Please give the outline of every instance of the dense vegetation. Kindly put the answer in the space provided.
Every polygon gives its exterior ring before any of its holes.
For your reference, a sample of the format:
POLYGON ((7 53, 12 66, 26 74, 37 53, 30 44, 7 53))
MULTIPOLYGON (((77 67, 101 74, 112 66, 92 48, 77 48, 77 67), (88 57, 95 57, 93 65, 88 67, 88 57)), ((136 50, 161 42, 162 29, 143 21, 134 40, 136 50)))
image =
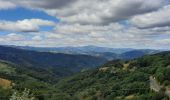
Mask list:
MULTIPOLYGON (((12 51, 8 56, 0 55, 6 58, 0 61, 0 78, 8 85, 0 84, 0 100, 9 100, 10 96, 22 96, 23 91, 26 89, 30 89, 31 97, 35 97, 35 99, 44 100, 169 100, 167 95, 165 94, 166 88, 169 88, 170 84, 170 52, 163 52, 158 54, 150 55, 139 58, 132 60, 122 61, 124 60, 116 60, 108 62, 99 68, 83 71, 79 73, 69 77, 61 79, 60 80, 61 76, 65 76, 66 72, 60 72, 60 69, 56 70, 52 67, 44 68, 46 66, 40 67, 33 66, 38 63, 32 63, 32 66, 27 66, 26 61, 31 62, 27 59, 22 60, 17 57, 23 57, 19 52, 12 54, 12 51), (150 76, 155 77, 162 89, 157 92, 151 90, 150 80, 150 76), (21 63, 17 63, 18 60, 21 63)), ((1 48, 1 53, 3 50, 1 48)), ((23 55, 25 52, 23 50, 23 55)))
POLYGON ((47 95, 50 91, 51 92, 55 91, 52 85, 52 84, 51 80, 53 80, 53 83, 57 81, 58 80, 57 77, 49 72, 48 71, 32 69, 25 67, 22 66, 21 68, 20 66, 4 61, 0 61, 0 78, 6 79, 12 82, 11 87, 7 88, 4 88, 4 85, 0 85, 0 95, 1 99, 0 100, 7 100, 9 99, 9 95, 10 97, 14 91, 15 92, 16 90, 20 92, 24 90, 26 89, 24 88, 30 89, 33 94, 38 96, 35 97, 40 99, 43 98, 44 98, 42 94, 46 93, 47 95), (51 77, 52 79, 50 79, 51 77), (4 70, 1 70, 2 69, 4 70))
POLYGON ((77 72, 85 68, 94 68, 106 62, 107 60, 103 58, 90 56, 86 55, 76 55, 66 54, 56 53, 40 52, 24 50, 20 49, 16 49, 16 48, 0 46, 0 59, 3 60, 9 61, 18 65, 26 67, 36 68, 40 68, 49 69, 49 68, 57 74, 63 76, 64 73, 64 76, 69 75, 72 73, 77 72))
POLYGON ((161 84, 166 86, 169 85, 170 85, 170 52, 164 52, 150 56, 147 56, 140 58, 136 60, 131 63, 131 67, 135 67, 139 68, 143 67, 145 70, 144 69, 145 73, 153 74, 152 75, 156 77, 156 78, 161 84))
POLYGON ((85 100, 98 100, 102 99, 109 100, 121 100, 125 99, 130 100, 169 100, 167 96, 164 94, 165 90, 163 88, 170 86, 170 67, 169 69, 170 61, 170 52, 162 52, 164 53, 156 54, 151 56, 147 56, 137 59, 129 61, 122 61, 118 60, 109 62, 104 65, 100 68, 95 70, 84 72, 60 81, 56 86, 58 88, 63 92, 67 93, 68 96, 73 97, 75 97, 72 99, 85 100), (149 77, 151 76, 155 76, 156 78, 160 83, 164 87, 158 92, 154 92, 150 90, 150 82, 149 77))

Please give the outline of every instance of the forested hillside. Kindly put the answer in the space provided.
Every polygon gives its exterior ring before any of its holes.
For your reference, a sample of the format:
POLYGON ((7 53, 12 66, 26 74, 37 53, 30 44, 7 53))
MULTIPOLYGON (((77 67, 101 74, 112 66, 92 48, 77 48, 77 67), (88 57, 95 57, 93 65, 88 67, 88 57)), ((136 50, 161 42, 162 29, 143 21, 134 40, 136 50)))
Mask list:
POLYGON ((56 71, 60 70, 59 73, 68 74, 70 74, 74 72, 77 72, 85 68, 94 68, 105 63, 107 60, 103 58, 99 57, 95 57, 86 55, 75 55, 67 54, 57 53, 39 52, 26 50, 18 49, 10 47, 8 47, 0 46, 0 59, 2 60, 6 60, 22 66, 29 67, 33 67, 40 68, 38 67, 45 68, 50 68, 56 71))
POLYGON ((47 94, 54 93, 55 89, 53 88, 52 83, 56 82, 58 80, 58 76, 54 74, 53 74, 49 71, 42 69, 25 68, 9 62, 5 61, 0 61, 0 100, 8 100, 15 91, 24 91, 25 88, 31 90, 31 93, 35 94, 33 95, 40 100, 46 99, 50 100, 51 97, 47 97, 45 98, 42 94, 46 93, 47 94), (41 99, 42 98, 44 99, 41 99))
POLYGON ((122 61, 118 60, 114 61, 111 61, 103 65, 101 68, 94 70, 89 71, 75 75, 66 79, 64 79, 57 84, 56 87, 66 93, 71 97, 73 97, 79 100, 169 100, 168 97, 165 92, 169 89, 170 83, 170 52, 162 52, 164 53, 157 54, 150 56, 145 56, 138 59, 133 60, 129 61, 122 61), (151 82, 150 77, 155 77, 156 81, 158 81, 159 85, 162 85, 160 90, 156 91, 152 90, 151 82))
POLYGON ((45 69, 42 67, 35 67, 31 66, 27 67, 7 61, 0 61, 0 83, 1 81, 0 88, 0 97, 4 100, 9 100, 10 96, 16 91, 22 92, 25 88, 30 90, 31 94, 39 100, 169 100, 170 76, 170 52, 162 52, 162 53, 151 55, 147 55, 143 57, 132 60, 116 60, 110 61, 102 65, 101 67, 94 69, 77 73, 77 74, 64 78, 60 79, 61 75, 58 75, 51 70, 53 69, 45 69), (156 90, 156 84, 161 89, 156 90))

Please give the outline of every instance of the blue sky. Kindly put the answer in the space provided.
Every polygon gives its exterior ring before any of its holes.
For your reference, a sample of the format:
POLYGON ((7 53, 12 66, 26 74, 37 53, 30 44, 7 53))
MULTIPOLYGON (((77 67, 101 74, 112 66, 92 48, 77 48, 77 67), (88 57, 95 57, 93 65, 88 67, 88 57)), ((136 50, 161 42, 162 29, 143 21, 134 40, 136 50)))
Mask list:
MULTIPOLYGON (((21 7, 19 7, 14 9, 0 10, 0 19, 3 20, 10 21, 14 21, 28 19, 40 19, 52 21, 58 23, 60 20, 57 18, 53 16, 49 16, 49 15, 42 11, 38 10, 29 9, 21 7)), ((52 30, 53 27, 49 26, 42 26, 40 30, 43 31, 48 31, 52 30)))
POLYGON ((4 10, 0 10, 0 19, 3 20, 14 21, 28 19, 32 19, 32 18, 36 19, 36 18, 38 19, 51 20, 55 22, 59 22, 59 21, 56 17, 52 16, 50 16, 44 12, 39 10, 28 9, 20 7, 17 8, 4 10))
POLYGON ((3 45, 21 45, 50 47, 67 46, 77 46, 92 45, 109 47, 120 48, 139 48, 170 49, 170 13, 170 5, 168 0, 149 0, 145 1, 141 0, 106 0, 108 1, 90 0, 35 0, 37 1, 31 0, 15 0, 15 3, 11 0, 0 0, 0 43, 3 45))

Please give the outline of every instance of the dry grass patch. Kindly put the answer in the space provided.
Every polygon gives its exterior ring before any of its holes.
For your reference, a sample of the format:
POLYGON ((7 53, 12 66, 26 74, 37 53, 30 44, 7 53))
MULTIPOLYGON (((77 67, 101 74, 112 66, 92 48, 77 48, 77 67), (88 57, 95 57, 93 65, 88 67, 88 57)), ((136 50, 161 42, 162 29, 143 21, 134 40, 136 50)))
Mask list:
POLYGON ((128 69, 128 68, 130 64, 128 63, 124 64, 123 63, 123 68, 124 70, 128 69))
POLYGON ((102 67, 104 68, 100 68, 99 71, 101 71, 105 72, 110 68, 108 67, 102 67))
POLYGON ((12 87, 12 81, 6 79, 0 78, 0 86, 4 88, 5 89, 13 88, 12 87))

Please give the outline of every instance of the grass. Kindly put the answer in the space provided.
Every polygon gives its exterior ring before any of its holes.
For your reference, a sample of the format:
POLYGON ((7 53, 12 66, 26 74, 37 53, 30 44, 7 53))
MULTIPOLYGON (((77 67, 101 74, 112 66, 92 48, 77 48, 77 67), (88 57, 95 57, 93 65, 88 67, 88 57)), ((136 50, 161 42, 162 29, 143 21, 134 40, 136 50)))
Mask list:
POLYGON ((10 74, 15 73, 15 68, 13 68, 6 63, 2 62, 0 62, 0 72, 7 73, 5 74, 10 74))
POLYGON ((12 81, 6 79, 0 78, 0 86, 5 89, 8 89, 12 88, 12 81))

